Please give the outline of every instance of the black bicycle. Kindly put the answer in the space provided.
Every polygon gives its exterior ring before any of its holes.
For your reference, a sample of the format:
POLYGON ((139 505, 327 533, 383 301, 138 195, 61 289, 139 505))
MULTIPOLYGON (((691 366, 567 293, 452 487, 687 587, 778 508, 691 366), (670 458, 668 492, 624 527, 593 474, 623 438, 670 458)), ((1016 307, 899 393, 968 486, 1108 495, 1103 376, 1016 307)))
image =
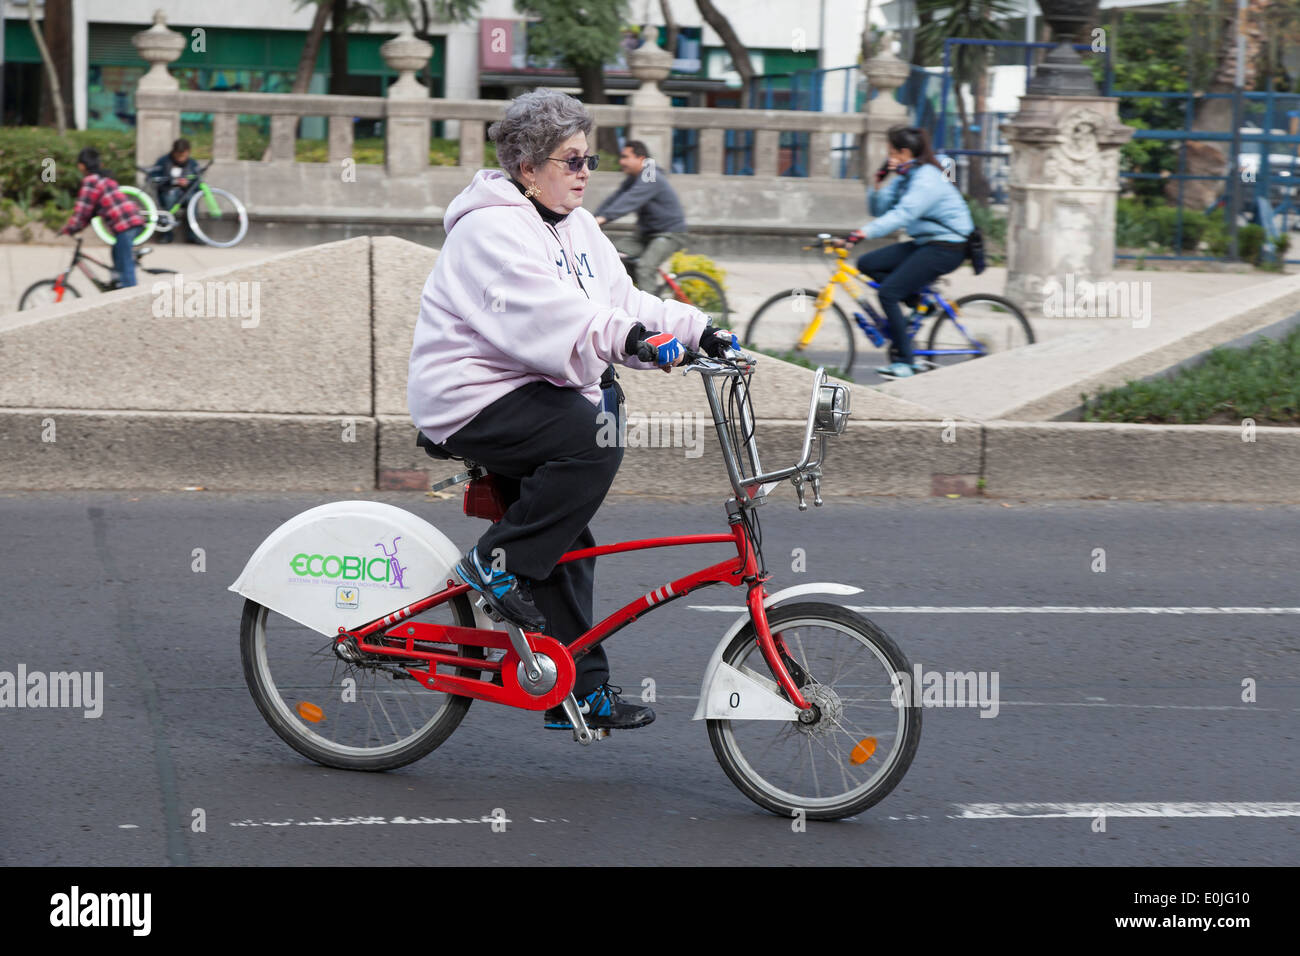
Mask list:
MULTIPOLYGON (((115 270, 110 263, 102 262, 82 251, 83 237, 77 237, 72 261, 66 271, 51 279, 40 280, 34 283, 23 293, 19 303, 19 310, 32 309, 80 297, 81 293, 66 280, 74 269, 79 269, 99 291, 106 292, 120 288, 115 270), (109 271, 108 280, 101 280, 91 271, 87 263, 91 263, 109 271)), ((141 259, 152 251, 152 247, 135 247, 133 251, 138 271, 150 275, 175 274, 176 270, 161 268, 145 268, 140 265, 141 259)))

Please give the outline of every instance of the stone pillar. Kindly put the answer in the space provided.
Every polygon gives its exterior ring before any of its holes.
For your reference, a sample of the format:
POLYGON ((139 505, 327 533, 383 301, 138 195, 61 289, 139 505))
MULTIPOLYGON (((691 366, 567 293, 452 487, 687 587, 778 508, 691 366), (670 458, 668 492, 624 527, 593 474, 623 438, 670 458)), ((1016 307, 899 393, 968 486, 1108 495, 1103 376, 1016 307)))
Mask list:
POLYGON ((646 42, 626 55, 629 69, 641 85, 629 96, 630 118, 628 138, 640 140, 645 143, 650 157, 666 169, 671 169, 672 153, 672 124, 670 99, 659 88, 658 84, 670 74, 673 56, 652 43, 646 42))
POLYGON ((718 128, 698 130, 698 157, 697 170, 699 174, 716 175, 722 175, 724 168, 725 142, 725 130, 718 128))
POLYGON ((1045 285, 1052 279, 1064 286, 1072 273, 1074 284, 1101 280, 1113 270, 1116 204, 1119 191, 1119 147, 1133 135, 1133 129, 1118 121, 1118 100, 1102 97, 1024 96, 1019 113, 1001 127, 1012 150, 1009 183, 1006 295, 1033 315, 1041 315, 1045 285))
POLYGON ((1118 120, 1118 100, 1099 96, 1089 74, 1069 45, 1075 35, 1083 35, 1097 7, 1096 0, 1039 0, 1059 45, 1035 76, 1017 114, 1000 128, 1010 147, 1006 296, 1016 302, 1032 317, 1054 317, 1056 310, 1044 315, 1045 297, 1059 298, 1065 288, 1083 288, 1108 276, 1114 264, 1116 206, 1119 190, 1119 149, 1135 132, 1118 120))
POLYGON ((398 80, 388 87, 385 124, 386 140, 386 172, 393 176, 420 175, 428 168, 431 115, 428 106, 428 92, 415 77, 415 72, 423 68, 432 54, 432 45, 414 37, 408 24, 399 35, 381 45, 381 54, 389 67, 399 73, 398 80))
POLYGON ((180 114, 177 94, 179 85, 166 66, 180 57, 186 38, 166 27, 166 15, 160 8, 154 14, 152 27, 133 36, 132 41, 141 57, 150 63, 150 69, 138 82, 136 94, 137 121, 136 130, 136 165, 150 167, 159 156, 170 151, 172 144, 180 135, 180 114))
POLYGON ((892 52, 892 34, 886 33, 882 40, 882 53, 865 61, 861 67, 867 77, 869 89, 878 91, 874 99, 865 100, 863 109, 866 115, 864 143, 861 152, 861 174, 868 191, 873 188, 873 174, 888 158, 887 130, 892 126, 909 123, 910 119, 907 107, 896 101, 894 91, 906 82, 910 74, 910 65, 892 52))

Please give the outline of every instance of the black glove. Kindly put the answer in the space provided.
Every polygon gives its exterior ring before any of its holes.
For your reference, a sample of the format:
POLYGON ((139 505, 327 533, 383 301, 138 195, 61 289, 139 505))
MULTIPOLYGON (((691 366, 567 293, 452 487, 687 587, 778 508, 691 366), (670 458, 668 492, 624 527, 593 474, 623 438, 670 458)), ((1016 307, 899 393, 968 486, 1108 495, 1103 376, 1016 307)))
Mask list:
POLYGON ((697 348, 713 358, 718 359, 724 358, 728 349, 739 350, 740 344, 736 336, 728 330, 716 329, 710 325, 706 327, 701 337, 697 348))

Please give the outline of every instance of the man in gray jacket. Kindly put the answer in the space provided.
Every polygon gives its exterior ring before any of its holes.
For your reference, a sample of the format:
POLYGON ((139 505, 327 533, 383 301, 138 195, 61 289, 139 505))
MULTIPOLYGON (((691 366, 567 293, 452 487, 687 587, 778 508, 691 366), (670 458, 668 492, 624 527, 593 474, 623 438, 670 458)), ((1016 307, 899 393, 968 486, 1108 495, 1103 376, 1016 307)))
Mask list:
POLYGON ((652 292, 658 287, 657 268, 676 251, 684 247, 687 236, 687 225, 680 202, 661 167, 649 156, 645 144, 636 139, 626 143, 619 155, 619 166, 627 176, 619 188, 600 205, 595 214, 597 224, 602 225, 635 211, 637 215, 637 236, 621 239, 614 244, 620 252, 637 259, 633 278, 639 288, 652 292))

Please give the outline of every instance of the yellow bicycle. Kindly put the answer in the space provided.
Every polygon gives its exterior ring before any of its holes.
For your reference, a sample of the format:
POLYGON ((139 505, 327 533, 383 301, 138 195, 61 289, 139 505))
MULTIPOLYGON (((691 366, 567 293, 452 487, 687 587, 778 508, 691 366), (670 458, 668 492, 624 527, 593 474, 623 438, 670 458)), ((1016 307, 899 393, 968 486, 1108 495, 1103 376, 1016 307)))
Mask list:
MULTIPOLYGON (((760 306, 746 327, 743 343, 749 348, 802 364, 821 365, 843 377, 850 377, 856 353, 853 323, 834 299, 837 288, 843 287, 854 303, 853 320, 877 348, 889 345, 888 320, 867 300, 866 289, 879 286, 848 261, 849 250, 833 245, 833 236, 824 233, 817 236, 817 245, 802 246, 803 251, 820 249, 823 254, 835 257, 836 268, 821 291, 804 288, 787 289, 772 296, 760 306)), ((913 340, 924 323, 933 318, 926 347, 914 349, 915 363, 938 367, 1034 343, 1033 329, 1019 308, 1007 298, 987 293, 975 293, 950 302, 929 285, 919 292, 920 303, 910 318, 907 333, 913 340)))

